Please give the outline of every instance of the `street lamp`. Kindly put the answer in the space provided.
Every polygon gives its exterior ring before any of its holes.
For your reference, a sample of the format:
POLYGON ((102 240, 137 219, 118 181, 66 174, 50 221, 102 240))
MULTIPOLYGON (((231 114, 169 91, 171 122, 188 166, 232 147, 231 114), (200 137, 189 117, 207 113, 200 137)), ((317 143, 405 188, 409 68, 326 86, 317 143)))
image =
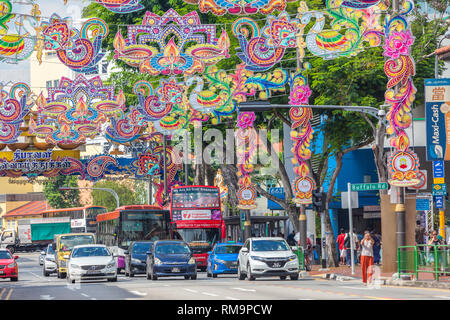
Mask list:
POLYGON ((62 191, 67 190, 76 190, 83 189, 100 190, 105 191, 111 193, 114 197, 116 201, 116 208, 118 208, 120 207, 119 202, 119 198, 117 194, 113 189, 108 188, 104 188, 86 187, 61 187, 58 189, 62 191))
POLYGON ((435 77, 436 79, 439 78, 438 69, 438 55, 437 50, 440 49, 441 45, 443 40, 448 39, 450 39, 450 31, 447 31, 444 35, 442 39, 439 42, 435 52, 435 77))

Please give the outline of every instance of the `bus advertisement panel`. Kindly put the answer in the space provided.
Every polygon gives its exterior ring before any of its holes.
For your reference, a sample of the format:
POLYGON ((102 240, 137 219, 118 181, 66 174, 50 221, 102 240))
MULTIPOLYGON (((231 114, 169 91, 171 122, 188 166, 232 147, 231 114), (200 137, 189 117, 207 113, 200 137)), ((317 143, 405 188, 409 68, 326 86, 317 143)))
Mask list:
POLYGON ((181 186, 172 188, 171 197, 171 219, 173 226, 173 238, 179 238, 187 242, 194 254, 198 267, 202 269, 206 269, 207 252, 212 250, 213 246, 218 242, 225 238, 225 229, 221 209, 219 188, 210 186, 181 186))

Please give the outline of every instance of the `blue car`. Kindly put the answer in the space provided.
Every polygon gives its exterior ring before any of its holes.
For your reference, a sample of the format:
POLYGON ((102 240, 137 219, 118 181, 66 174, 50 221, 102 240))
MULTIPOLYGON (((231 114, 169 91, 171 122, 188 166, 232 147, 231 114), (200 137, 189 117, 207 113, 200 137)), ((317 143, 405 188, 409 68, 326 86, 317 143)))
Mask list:
POLYGON ((243 243, 228 242, 224 243, 217 243, 212 252, 208 252, 207 267, 207 276, 210 277, 216 278, 218 274, 237 274, 238 258, 239 251, 242 247, 243 243))
POLYGON ((147 252, 147 267, 146 269, 147 279, 156 280, 160 277, 179 276, 184 276, 185 280, 190 279, 194 280, 197 279, 196 262, 192 252, 186 242, 178 240, 162 240, 154 242, 151 250, 147 252))

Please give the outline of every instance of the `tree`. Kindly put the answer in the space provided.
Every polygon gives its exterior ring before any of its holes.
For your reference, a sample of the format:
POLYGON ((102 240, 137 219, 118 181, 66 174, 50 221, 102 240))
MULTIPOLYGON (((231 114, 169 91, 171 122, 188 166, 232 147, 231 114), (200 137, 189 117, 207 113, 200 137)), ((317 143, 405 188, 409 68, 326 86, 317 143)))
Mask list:
MULTIPOLYGON (((118 194, 120 206, 137 204, 136 195, 135 191, 131 189, 131 186, 124 183, 117 182, 113 181, 102 181, 95 184, 94 188, 108 188, 113 190, 118 194)), ((116 207, 116 201, 113 195, 107 191, 99 190, 94 189, 92 193, 93 201, 93 205, 103 206, 107 208, 109 211, 113 211, 116 207)))
POLYGON ((70 176, 60 175, 55 177, 49 178, 47 182, 45 182, 44 187, 44 194, 50 206, 55 209, 75 207, 80 207, 80 191, 77 189, 63 191, 59 189, 62 187, 78 187, 78 181, 76 176, 70 176))

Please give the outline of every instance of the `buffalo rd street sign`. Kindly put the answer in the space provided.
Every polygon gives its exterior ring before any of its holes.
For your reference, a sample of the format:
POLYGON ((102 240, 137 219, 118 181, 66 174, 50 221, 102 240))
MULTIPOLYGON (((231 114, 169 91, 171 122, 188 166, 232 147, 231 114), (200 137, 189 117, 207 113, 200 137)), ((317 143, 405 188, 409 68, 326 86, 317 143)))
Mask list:
POLYGON ((387 190, 388 188, 388 184, 387 182, 383 182, 381 183, 365 183, 355 184, 351 184, 351 191, 362 191, 381 190, 387 190))

